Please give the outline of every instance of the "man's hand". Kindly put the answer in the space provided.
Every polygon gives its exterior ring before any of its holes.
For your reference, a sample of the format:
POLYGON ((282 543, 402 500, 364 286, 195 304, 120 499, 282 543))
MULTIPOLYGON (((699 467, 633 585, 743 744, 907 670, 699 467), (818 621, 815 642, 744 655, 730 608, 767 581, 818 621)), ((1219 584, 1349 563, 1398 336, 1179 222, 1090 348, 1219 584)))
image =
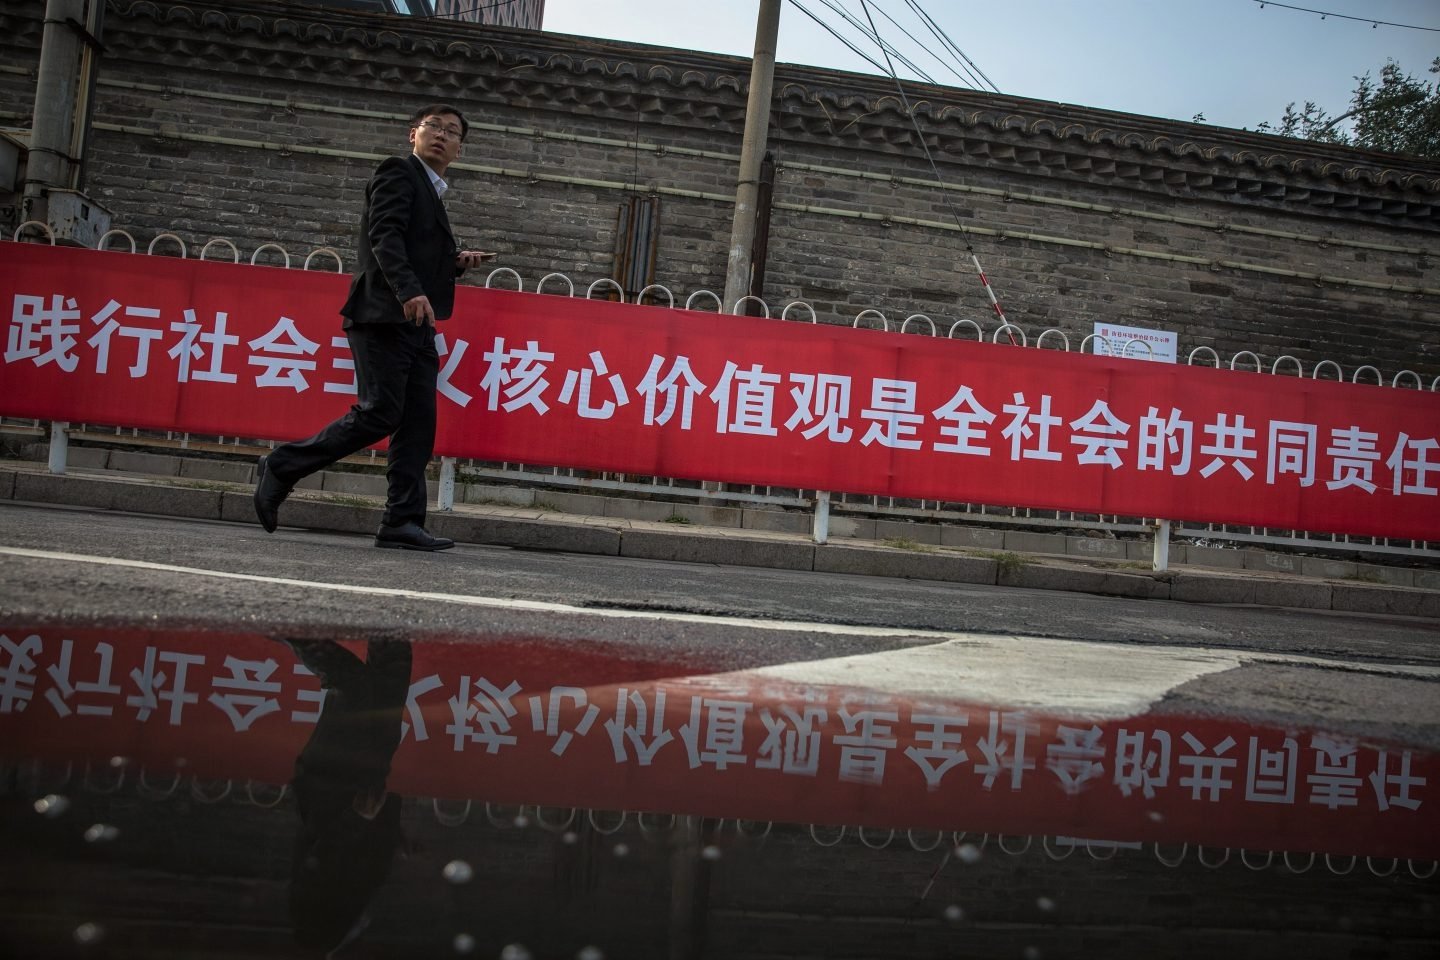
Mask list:
POLYGON ((473 251, 463 251, 457 254, 455 264, 457 268, 462 270, 480 266, 482 262, 495 259, 499 255, 493 252, 473 251))
POLYGON ((435 322, 435 314, 432 306, 427 296, 421 295, 405 301, 403 305, 404 316, 418 326, 429 325, 433 326, 435 322))

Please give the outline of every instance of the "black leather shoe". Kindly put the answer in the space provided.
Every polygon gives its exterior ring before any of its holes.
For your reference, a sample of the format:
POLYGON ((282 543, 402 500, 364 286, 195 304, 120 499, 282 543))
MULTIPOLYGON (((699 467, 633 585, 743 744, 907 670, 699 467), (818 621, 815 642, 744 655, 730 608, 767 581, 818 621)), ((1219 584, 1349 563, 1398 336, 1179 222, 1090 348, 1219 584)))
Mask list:
POLYGON ((456 542, 452 539, 431 536, 419 523, 409 522, 396 526, 381 524, 375 538, 375 546, 382 548, 415 550, 432 552, 452 548, 456 542))
POLYGON ((268 468, 268 456, 260 458, 257 467, 257 480, 254 495, 254 504, 257 516, 265 532, 274 532, 278 524, 278 509, 294 488, 279 481, 268 468))

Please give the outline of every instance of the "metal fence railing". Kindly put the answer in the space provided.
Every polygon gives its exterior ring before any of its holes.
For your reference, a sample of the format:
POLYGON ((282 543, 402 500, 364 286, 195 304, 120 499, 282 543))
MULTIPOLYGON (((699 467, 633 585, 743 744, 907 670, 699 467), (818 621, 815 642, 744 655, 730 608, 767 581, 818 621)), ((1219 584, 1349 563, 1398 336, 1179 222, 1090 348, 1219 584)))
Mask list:
MULTIPOLYGON (((458 468, 462 478, 543 489, 596 491, 639 497, 682 498, 704 503, 809 510, 813 515, 813 533, 820 543, 827 539, 830 514, 989 526, 1093 530, 1112 535, 1152 536, 1156 543, 1155 569, 1164 569, 1163 545, 1173 536, 1199 540, 1210 546, 1262 545, 1317 552, 1360 552, 1430 560, 1440 559, 1440 543, 1219 524, 1172 524, 1164 518, 1132 517, 982 504, 900 499, 835 491, 802 490, 662 477, 644 477, 531 464, 442 459, 440 508, 452 506, 458 468)), ((914 336, 970 339, 999 344, 1002 334, 1018 348, 1071 351, 1073 336, 1080 341, 1079 350, 1122 356, 1142 351, 1153 356, 1153 345, 1137 338, 1119 344, 1100 334, 1080 335, 1054 326, 1035 333, 1007 320, 988 328, 967 317, 948 323, 918 312, 897 320, 874 308, 863 308, 848 323, 854 327, 866 325, 914 336)), ((89 443, 141 444, 214 452, 253 453, 275 445, 272 438, 202 437, 176 432, 139 430, 123 425, 54 424, 47 428, 37 421, 0 418, 0 430, 51 436, 51 469, 63 473, 65 443, 72 435, 89 443)), ((1440 391, 1440 375, 1426 386, 1420 374, 1406 368, 1387 378, 1373 363, 1355 364, 1348 375, 1339 361, 1325 358, 1311 365, 1308 377, 1432 392, 1440 391)), ((1259 353, 1242 349, 1225 361, 1215 349, 1200 344, 1186 354, 1186 364, 1253 370, 1273 376, 1307 376, 1305 364, 1290 353, 1275 357, 1267 369, 1259 353)), ((341 254, 328 246, 311 249, 301 259, 276 242, 264 242, 253 250, 247 262, 297 269, 346 269, 341 254)), ((707 289, 693 290, 677 308, 678 296, 664 284, 649 284, 633 302, 683 309, 722 312, 722 297, 707 289)), ((191 248, 174 232, 161 232, 144 248, 147 255, 189 257, 191 248)), ((552 271, 534 284, 533 292, 576 297, 577 283, 565 274, 552 271)), ((200 245, 197 259, 220 258, 243 262, 238 244, 217 236, 200 245)), ((795 299, 779 310, 779 320, 820 324, 814 304, 795 299)), ((586 286, 585 298, 625 299, 624 291, 616 281, 603 277, 586 286)), ((503 267, 489 272, 484 285, 505 284, 523 292, 526 282, 514 269, 503 267)), ((139 244, 129 232, 113 228, 98 240, 96 249, 109 250, 117 240, 138 253, 139 244)), ((734 313, 757 306, 767 318, 775 315, 769 303, 752 295, 736 303, 734 313)), ((19 225, 11 239, 20 242, 27 233, 52 235, 46 225, 32 221, 19 225)), ((351 461, 376 462, 374 450, 351 461)))

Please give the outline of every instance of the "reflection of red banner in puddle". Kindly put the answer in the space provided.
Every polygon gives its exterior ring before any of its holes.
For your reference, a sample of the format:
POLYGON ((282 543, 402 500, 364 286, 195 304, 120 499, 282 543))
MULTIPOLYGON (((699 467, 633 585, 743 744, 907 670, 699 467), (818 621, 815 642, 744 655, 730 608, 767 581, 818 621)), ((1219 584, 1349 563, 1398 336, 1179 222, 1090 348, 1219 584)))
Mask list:
MULTIPOLYGON (((404 736, 389 785, 404 794, 616 810, 685 812, 722 818, 1095 837, 1422 859, 1440 857, 1440 830, 1431 793, 1440 771, 1436 756, 1352 741, 1342 737, 1209 719, 1144 716, 1096 724, 997 707, 880 695, 862 688, 812 687, 746 673, 667 678, 591 651, 550 651, 550 662, 530 643, 416 643, 404 736)), ((16 628, 0 633, 0 751, 12 758, 97 761, 122 756, 154 778, 178 770, 201 777, 285 783, 321 709, 320 687, 283 644, 255 635, 100 629, 16 628)))
MULTIPOLYGON (((466 287, 458 291, 455 317, 445 322, 437 451, 451 456, 798 488, 1431 540, 1440 538, 1440 394, 1030 349, 466 287)), ((337 317, 345 276, 8 243, 0 260, 0 314, 6 327, 0 411, 11 415, 225 435, 287 439, 315 430, 354 401, 353 369, 337 317)))

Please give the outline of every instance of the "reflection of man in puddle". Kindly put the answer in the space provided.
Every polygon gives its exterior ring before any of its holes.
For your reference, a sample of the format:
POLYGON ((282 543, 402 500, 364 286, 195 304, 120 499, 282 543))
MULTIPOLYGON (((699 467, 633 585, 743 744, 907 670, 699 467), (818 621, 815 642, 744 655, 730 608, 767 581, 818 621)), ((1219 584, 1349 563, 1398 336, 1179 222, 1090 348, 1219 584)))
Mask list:
POLYGON ((402 716, 408 693, 412 656, 408 641, 370 641, 364 661, 331 640, 288 640, 287 644, 327 691, 323 709, 312 735, 297 759, 293 787, 301 820, 292 867, 290 910, 296 941, 319 954, 334 950, 358 936, 369 920, 362 914, 374 891, 384 882, 401 839, 401 798, 385 789, 391 761, 400 741, 402 716))

